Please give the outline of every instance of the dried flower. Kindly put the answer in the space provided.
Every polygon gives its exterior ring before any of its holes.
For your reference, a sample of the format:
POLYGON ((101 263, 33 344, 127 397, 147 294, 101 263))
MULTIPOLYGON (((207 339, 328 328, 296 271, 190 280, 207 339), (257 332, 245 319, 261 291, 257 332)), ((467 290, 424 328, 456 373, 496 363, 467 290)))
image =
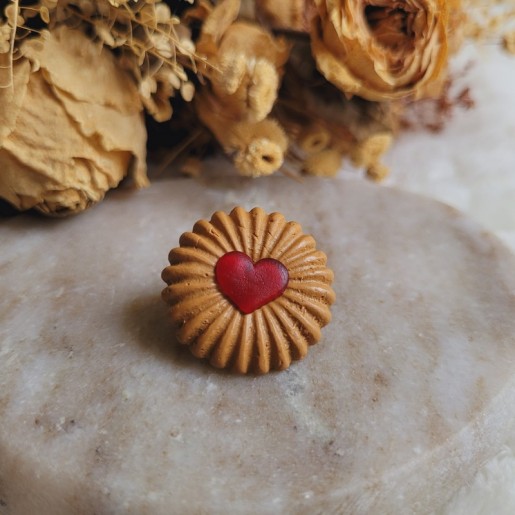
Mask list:
POLYGON ((424 87, 440 78, 446 65, 448 52, 447 25, 449 17, 448 4, 446 0, 348 0, 313 0, 318 11, 313 21, 311 33, 313 53, 319 68, 326 78, 349 96, 357 95, 369 100, 378 101, 397 98, 412 94, 420 98, 424 93, 424 87))
POLYGON ((297 143, 302 151, 309 155, 318 153, 327 149, 331 141, 331 135, 329 131, 322 126, 316 124, 316 122, 303 128, 297 138, 297 143))
POLYGON ((3 108, 0 113, 0 196, 21 210, 35 208, 47 214, 58 215, 76 213, 101 200, 108 189, 117 186, 130 170, 136 186, 146 186, 145 150, 146 134, 138 92, 127 74, 118 67, 111 53, 95 46, 81 32, 62 26, 52 31, 43 31, 40 37, 26 40, 20 49, 23 56, 13 64, 13 88, 0 89, 0 103, 3 108))
POLYGON ((341 167, 343 158, 342 154, 334 148, 328 148, 312 154, 306 158, 303 164, 303 170, 306 174, 323 177, 333 177, 337 174, 341 167))
POLYGON ((254 177, 269 175, 279 169, 283 163, 285 154, 288 147, 288 140, 282 128, 275 120, 265 119, 258 122, 240 121, 233 118, 217 101, 208 91, 200 91, 195 98, 197 111, 199 118, 211 131, 227 155, 231 156, 236 167, 242 175, 254 177))
POLYGON ((265 29, 254 24, 236 20, 239 12, 240 0, 224 0, 210 11, 206 12, 197 46, 198 53, 206 58, 208 64, 202 72, 209 81, 197 91, 195 106, 198 118, 211 131, 226 153, 230 155, 236 167, 242 175, 254 177, 273 173, 282 165, 288 142, 284 132, 276 121, 267 119, 276 99, 284 64, 288 58, 289 46, 283 38, 276 38, 265 29))
POLYGON ((283 38, 276 38, 265 29, 251 23, 236 21, 240 5, 240 0, 223 0, 212 11, 205 20, 197 46, 199 54, 205 56, 210 66, 205 69, 205 74, 209 80, 211 89, 221 106, 230 112, 235 119, 256 122, 264 119, 270 112, 276 99, 284 64, 288 58, 289 46, 283 38))
POLYGON ((352 149, 351 156, 354 165, 360 167, 365 168, 368 177, 374 180, 383 180, 389 173, 388 168, 381 164, 380 160, 383 155, 390 148, 393 141, 393 134, 389 132, 383 132, 372 135, 361 141, 352 149))
POLYGON ((348 100, 335 86, 326 81, 321 80, 314 63, 305 58, 307 43, 297 43, 292 51, 291 58, 287 66, 279 99, 274 113, 286 131, 291 142, 287 158, 306 174, 329 177, 337 174, 345 157, 349 158, 357 166, 365 168, 369 177, 378 180, 380 175, 384 175, 388 170, 380 164, 381 156, 388 148, 392 141, 398 115, 395 111, 398 103, 392 102, 377 103, 366 101, 357 97, 348 100))
MULTIPOLYGON (((172 115, 171 99, 178 90, 185 99, 191 99, 194 93, 194 88, 187 75, 184 67, 196 68, 195 47, 191 39, 190 31, 177 17, 172 14, 169 6, 160 0, 40 0, 29 6, 16 3, 10 4, 4 12, 10 26, 17 28, 16 37, 21 41, 34 34, 24 26, 24 17, 28 19, 39 15, 41 21, 52 30, 63 24, 93 36, 108 48, 117 49, 116 57, 118 65, 130 73, 129 79, 141 86, 139 90, 142 96, 142 102, 152 116, 159 121, 168 120, 172 115), (169 80, 172 74, 175 80, 169 80)), ((0 53, 5 46, 6 30, 0 25, 0 53)))

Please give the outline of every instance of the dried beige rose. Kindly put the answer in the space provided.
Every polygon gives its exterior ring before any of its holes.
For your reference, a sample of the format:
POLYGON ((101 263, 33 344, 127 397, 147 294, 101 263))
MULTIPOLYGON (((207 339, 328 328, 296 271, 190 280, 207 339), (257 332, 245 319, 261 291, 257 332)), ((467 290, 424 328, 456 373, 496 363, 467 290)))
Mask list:
POLYGON ((0 103, 3 108, 0 113, 0 196, 21 210, 35 208, 47 214, 59 215, 79 212, 102 199, 108 189, 115 187, 130 171, 136 186, 145 186, 148 182, 145 169, 146 136, 141 103, 137 89, 127 74, 118 68, 111 53, 94 45, 80 32, 63 26, 51 32, 43 31, 40 37, 29 39, 21 47, 22 57, 13 63, 13 87, 0 90, 0 103))
POLYGON ((448 48, 447 28, 450 16, 450 9, 457 10, 457 0, 429 0, 313 0, 317 10, 311 28, 312 51, 320 70, 327 79, 349 96, 357 95, 369 100, 378 101, 398 98, 412 94, 416 97, 424 96, 424 88, 440 78, 447 64, 448 48))

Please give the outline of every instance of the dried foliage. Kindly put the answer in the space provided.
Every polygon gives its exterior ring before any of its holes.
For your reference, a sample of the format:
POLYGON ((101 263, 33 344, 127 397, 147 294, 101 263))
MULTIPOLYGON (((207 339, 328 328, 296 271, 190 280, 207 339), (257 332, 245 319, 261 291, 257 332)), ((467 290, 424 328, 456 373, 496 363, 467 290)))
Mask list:
POLYGON ((111 53, 91 45, 85 35, 61 25, 54 30, 41 32, 41 37, 24 40, 19 50, 23 57, 15 61, 12 68, 13 87, 0 89, 0 105, 5 106, 0 112, 0 195, 21 210, 35 208, 47 214, 59 215, 76 213, 101 200, 108 189, 117 186, 129 171, 133 177, 135 186, 147 185, 145 160, 146 156, 145 142, 146 138, 141 101, 136 87, 130 80, 127 73, 118 67, 111 53))
POLYGON ((99 200, 129 174, 137 187, 146 185, 145 145, 147 134, 159 134, 168 149, 162 167, 173 161, 188 175, 198 175, 205 152, 218 145, 242 175, 256 177, 281 171, 333 177, 346 160, 363 169, 371 180, 382 180, 389 172, 381 161, 400 129, 422 125, 436 131, 453 107, 473 105, 468 91, 451 95, 447 73, 449 58, 459 47, 465 36, 502 43, 508 51, 515 52, 515 10, 504 0, 486 4, 480 0, 302 0, 76 0, 35 0, 29 3, 11 0, 0 13, 0 196, 21 210, 33 207, 50 214, 78 212, 99 200), (428 105, 436 114, 434 121, 425 116, 428 105))
POLYGON ((445 82, 449 54, 459 45, 462 16, 458 0, 427 0, 421 1, 371 0, 364 3, 357 0, 291 0, 279 3, 266 0, 243 1, 243 7, 238 0, 220 0, 214 8, 204 2, 202 33, 197 43, 197 51, 214 65, 213 74, 207 74, 208 82, 199 89, 195 105, 199 119, 208 127, 242 174, 258 176, 271 173, 286 160, 296 169, 314 175, 331 176, 337 173, 346 157, 357 166, 364 168, 371 179, 380 180, 389 172, 381 163, 381 157, 391 144, 399 124, 398 116, 403 105, 392 101, 396 99, 438 97, 445 82), (260 81, 256 80, 255 67, 265 53, 280 45, 290 47, 287 61, 266 55, 267 70, 259 73, 260 81), (256 139, 253 124, 266 114, 270 123, 259 131, 259 142, 265 142, 251 160, 246 153, 256 139), (260 110, 251 94, 258 86, 267 93, 259 93, 260 110), (287 139, 286 151, 279 131, 282 127, 287 139), (248 17, 254 21, 254 28, 248 23, 248 17), (238 53, 233 48, 245 49, 238 53))
POLYGON ((130 174, 136 187, 148 185, 146 173, 146 136, 144 110, 160 122, 172 117, 171 99, 177 91, 186 102, 193 99, 194 86, 187 76, 186 68, 196 70, 195 48, 187 28, 164 2, 144 0, 41 0, 30 4, 11 1, 4 10, 0 23, 0 196, 20 210, 35 208, 47 214, 58 215, 76 213, 101 200, 107 190, 117 186, 124 177, 130 174))

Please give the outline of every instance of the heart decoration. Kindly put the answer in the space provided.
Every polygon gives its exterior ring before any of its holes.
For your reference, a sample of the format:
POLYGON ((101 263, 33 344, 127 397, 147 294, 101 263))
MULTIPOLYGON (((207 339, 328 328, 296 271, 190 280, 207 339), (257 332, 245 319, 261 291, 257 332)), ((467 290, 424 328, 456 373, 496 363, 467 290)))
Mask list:
POLYGON ((244 314, 249 314, 281 296, 288 285, 289 277, 287 268, 278 260, 271 258, 266 258, 254 263, 248 255, 239 251, 233 251, 225 254, 218 259, 215 268, 215 278, 221 292, 244 314))

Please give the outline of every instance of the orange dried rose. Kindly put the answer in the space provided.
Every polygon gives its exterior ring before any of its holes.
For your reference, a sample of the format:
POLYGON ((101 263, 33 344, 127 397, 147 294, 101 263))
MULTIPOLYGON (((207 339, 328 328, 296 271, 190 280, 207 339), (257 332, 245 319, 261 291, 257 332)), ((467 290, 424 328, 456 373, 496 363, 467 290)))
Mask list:
POLYGON ((312 50, 318 67, 327 79, 349 96, 357 95, 369 100, 378 101, 398 98, 412 94, 416 97, 424 96, 426 87, 440 78, 447 64, 448 48, 448 38, 447 29, 450 11, 457 8, 457 1, 431 0, 313 0, 317 9, 311 27, 312 50))

